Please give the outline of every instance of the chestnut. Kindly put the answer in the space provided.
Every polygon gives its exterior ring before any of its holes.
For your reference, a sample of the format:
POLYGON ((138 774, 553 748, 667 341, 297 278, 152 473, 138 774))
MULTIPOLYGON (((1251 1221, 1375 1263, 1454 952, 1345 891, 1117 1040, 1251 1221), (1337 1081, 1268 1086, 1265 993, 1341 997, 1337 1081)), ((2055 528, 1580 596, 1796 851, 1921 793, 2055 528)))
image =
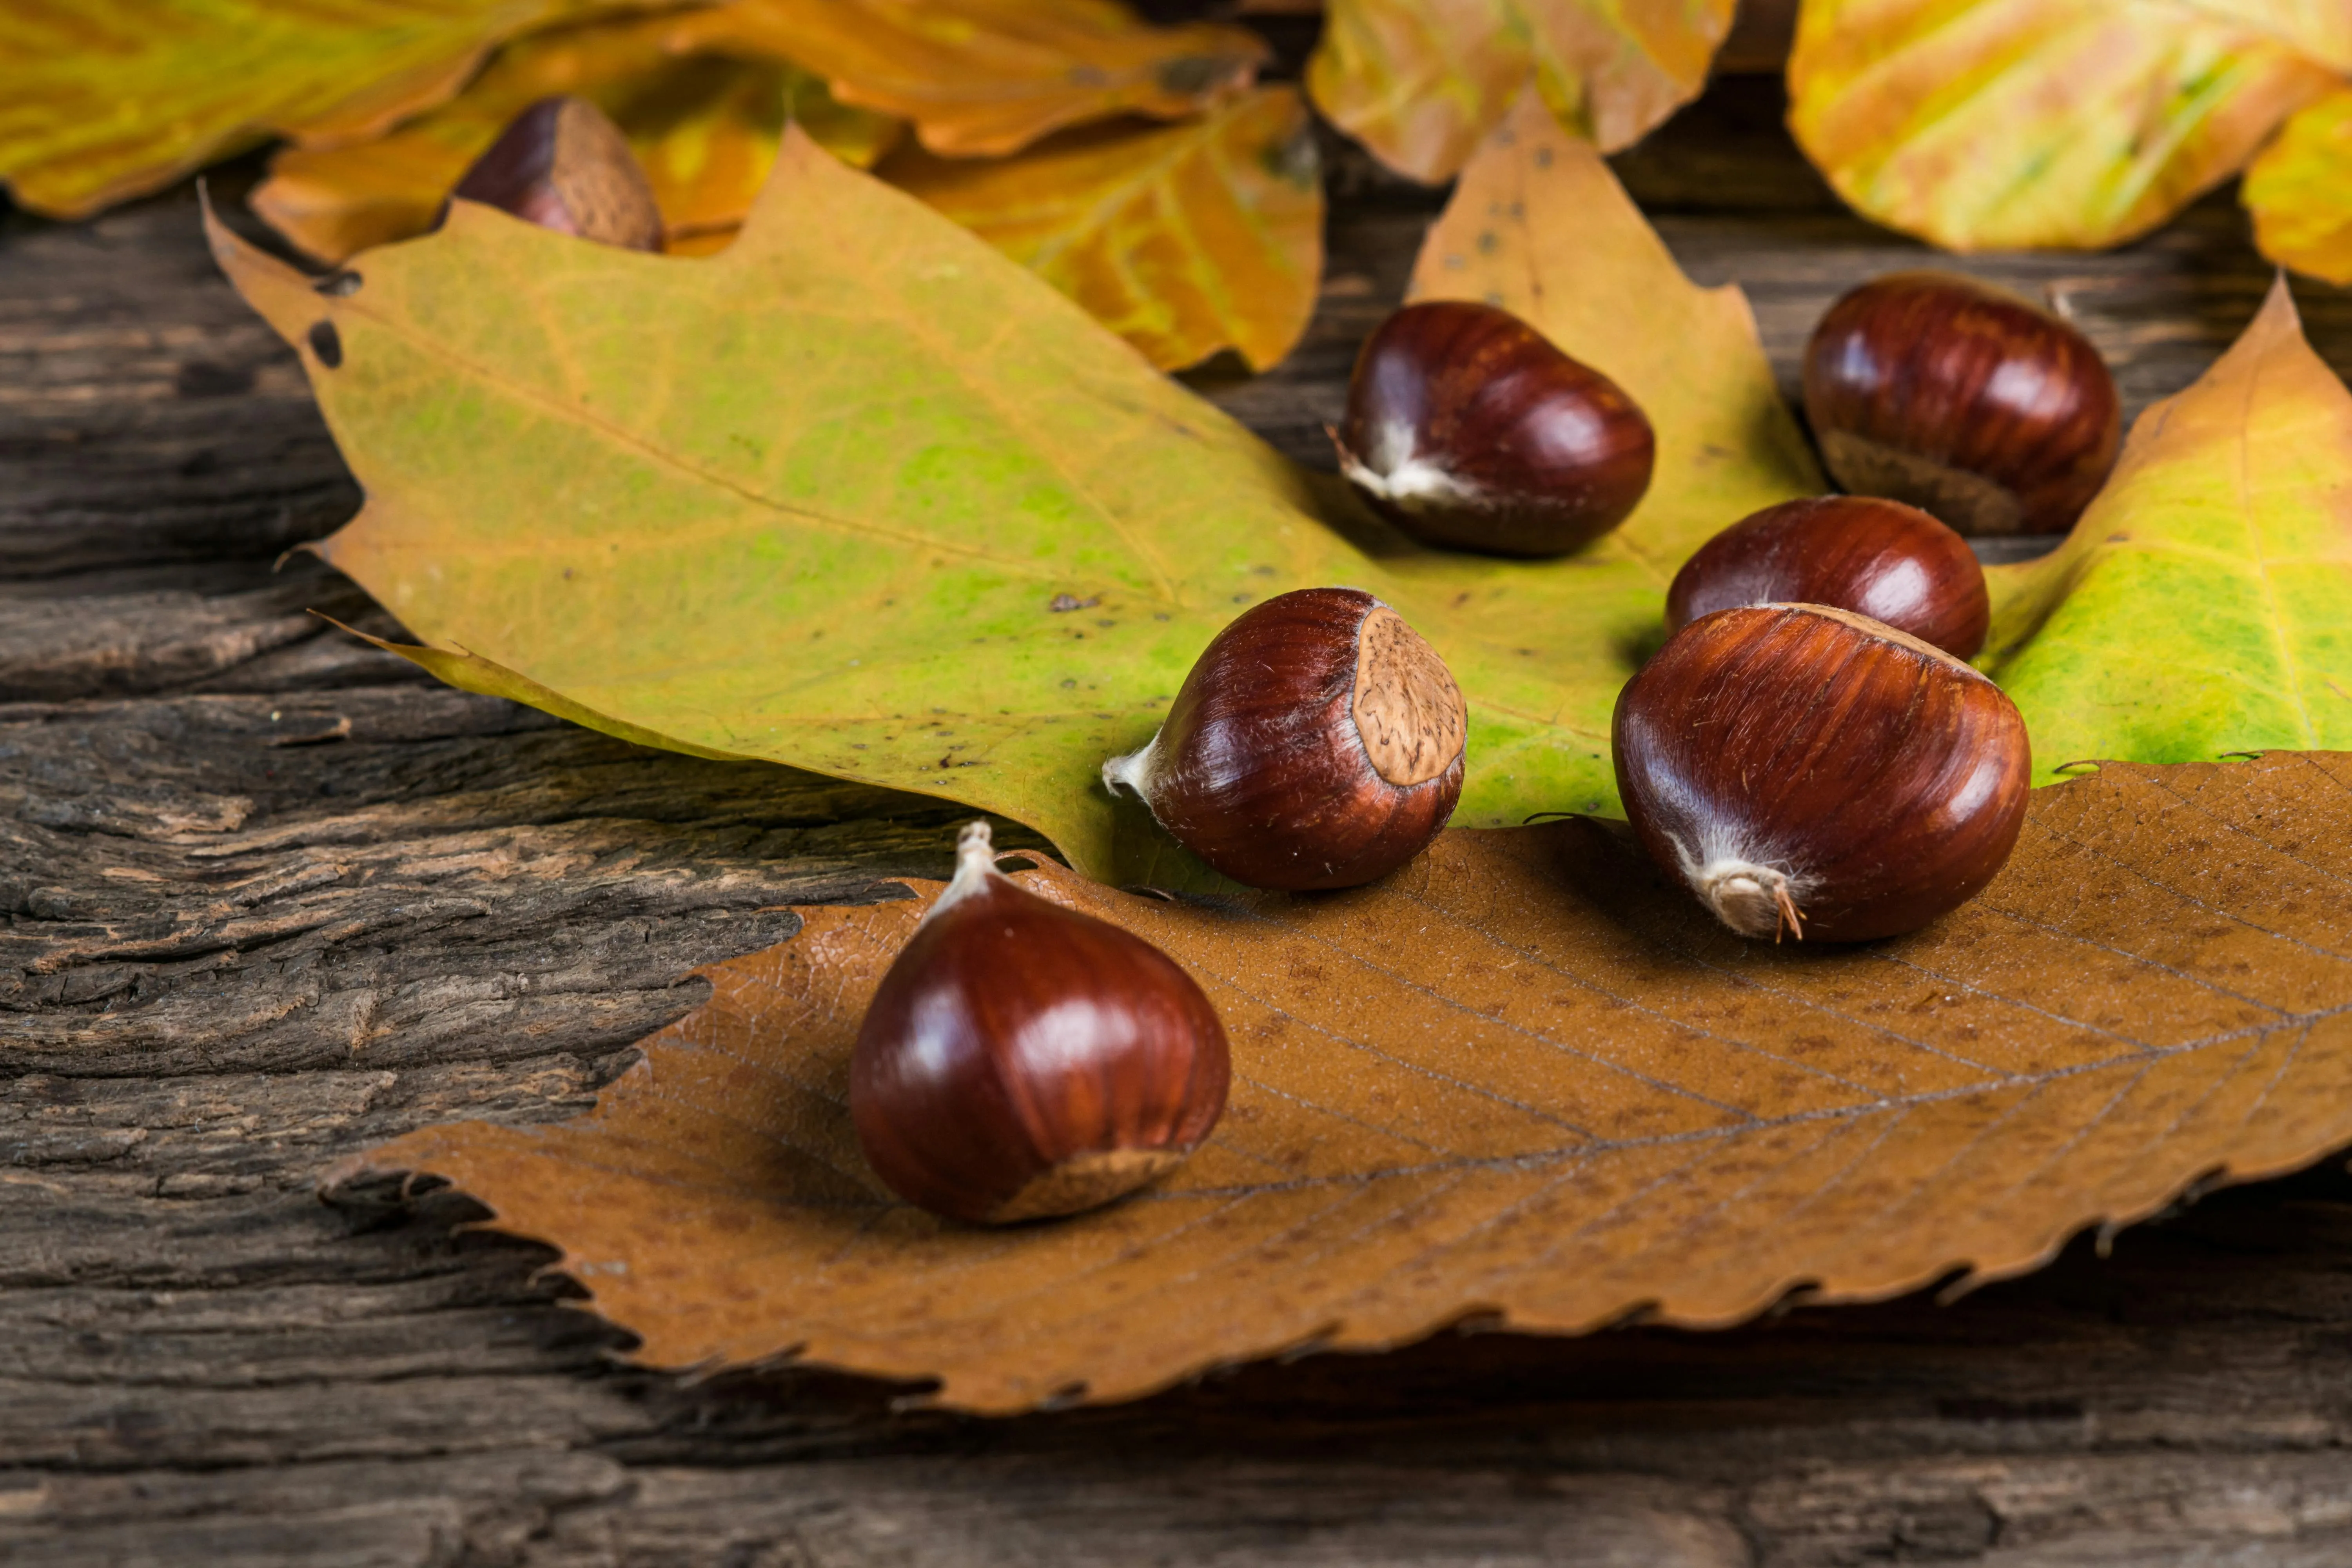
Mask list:
POLYGON ((1881 277, 1845 294, 1826 313, 1809 342, 1802 368, 1806 410, 1826 465, 1844 489, 1911 502, 1969 536, 2054 532, 2066 531, 2101 487, 2117 457, 2121 406, 2112 378, 2095 346, 2073 325, 2025 300, 1964 277, 1916 270, 1881 277))
POLYGON ((1737 605, 1793 601, 1824 605, 1865 615, 1967 660, 1980 649, 1990 624, 1990 599, 1982 567, 1965 541, 1932 516, 1905 503, 1871 497, 1832 496, 1788 501, 1762 509, 1716 535, 1685 563, 1668 589, 1665 625, 1670 634, 1701 616, 1737 605))
POLYGON ((492 205, 543 227, 631 249, 658 250, 663 241, 663 221, 650 185, 622 132, 595 105, 574 96, 541 99, 518 116, 465 174, 452 195, 492 205))
POLYGON ((1724 923, 1741 935, 1861 941, 1914 931, 1977 894, 2007 860, 2022 824, 2031 765, 2027 730, 2015 706, 1988 678, 1949 654, 1864 616, 1818 605, 1781 604, 1725 609, 1695 620, 1675 634, 1620 693, 1612 725, 1616 773, 1629 820, 1659 867, 1679 876, 1724 923))
POLYGON ((867 1162, 887 1185, 910 1202, 946 1217, 992 1225, 1075 1213, 1109 1202, 1164 1174, 1206 1137, 1223 1109, 1230 1076, 1228 1042, 1215 1010, 1197 984, 1160 950, 1117 926, 1034 895, 995 870, 990 829, 983 820, 961 831, 955 875, 882 979, 857 1034, 850 1071, 850 1112, 867 1162))
POLYGON ((1221 874, 1249 886, 1291 891, 1360 886, 1404 864, 1444 826, 1459 797, 1464 773, 1468 715, 1461 694, 1443 659, 1393 609, 1358 589, 1316 588, 1290 592, 1250 608, 1217 635, 1189 673, 1159 731, 1144 750, 1106 762, 1102 775, 1112 793, 1133 789, 1171 837, 1221 874))
POLYGON ((1653 429, 1640 406, 1606 375, 1571 358, 1518 317, 1489 305, 1445 300, 1409 305, 1391 314, 1365 342, 1352 373, 1344 426, 1333 434, 1342 471, 1371 505, 1415 540, 1434 546, 1526 557, 1564 554, 1611 531, 1633 511, 1649 487, 1655 453, 1653 429))

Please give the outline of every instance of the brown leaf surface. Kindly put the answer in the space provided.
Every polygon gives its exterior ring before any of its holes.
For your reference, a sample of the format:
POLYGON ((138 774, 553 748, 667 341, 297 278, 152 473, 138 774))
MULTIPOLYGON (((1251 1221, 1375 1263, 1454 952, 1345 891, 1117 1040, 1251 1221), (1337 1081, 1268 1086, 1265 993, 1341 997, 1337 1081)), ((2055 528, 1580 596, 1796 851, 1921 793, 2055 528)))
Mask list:
POLYGON ((647 1055, 580 1121, 543 1129, 466 1124, 419 1131, 373 1152, 364 1167, 442 1173, 496 1209, 499 1227, 546 1240, 654 1364, 687 1366, 793 1355, 867 1373, 941 1380, 941 1400, 986 1412, 1139 1394, 1208 1367, 1293 1346, 1391 1347, 1475 1312, 1529 1331, 1583 1332, 1643 1309, 1674 1324, 1729 1325, 1808 1283, 1836 1300, 1887 1297, 1970 1268, 1979 1279, 2032 1268, 2082 1226, 2146 1216, 2200 1179, 2278 1173, 2352 1138, 2352 754, 2309 752, 2231 764, 2126 765, 2036 793, 2017 856, 1986 895, 1921 934, 1855 950, 1744 943, 1712 925, 1613 831, 1584 819, 1507 831, 1454 831, 1387 883, 1339 896, 1179 903, 1111 891, 1050 867, 1023 876, 1045 895, 1109 916, 1178 956, 1217 1002, 1235 1047, 1232 1107, 1212 1142, 1161 1188, 1078 1220, 998 1232, 950 1226, 887 1199, 863 1167, 842 1100, 852 1034, 872 986, 925 906, 917 900, 814 910, 793 942, 710 970, 710 1003, 646 1042, 647 1055))
POLYGON ((1122 113, 1172 120, 1191 115, 1250 85, 1271 52, 1257 34, 1215 22, 1156 28, 1114 0, 738 0, 687 20, 687 34, 702 47, 734 46, 788 58, 828 79, 838 100, 912 121, 923 145, 942 155, 975 157, 1011 153, 1059 129, 1122 113))
POLYGON ((1304 331, 1313 309, 1321 268, 1323 202, 1309 117, 1295 89, 1271 87, 1235 100, 1200 118, 1167 127, 1128 123, 1078 130, 1002 160, 946 159, 913 147, 893 155, 878 172, 1036 272, 1167 370, 1191 365, 1230 345, 1259 371, 1282 360, 1304 331))

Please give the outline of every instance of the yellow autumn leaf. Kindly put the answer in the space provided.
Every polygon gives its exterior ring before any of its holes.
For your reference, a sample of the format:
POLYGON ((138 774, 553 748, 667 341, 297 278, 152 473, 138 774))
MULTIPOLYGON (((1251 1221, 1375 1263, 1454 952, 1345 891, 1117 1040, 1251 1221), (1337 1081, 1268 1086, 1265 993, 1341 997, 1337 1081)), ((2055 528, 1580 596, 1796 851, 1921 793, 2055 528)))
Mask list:
POLYGON ((540 98, 569 92, 594 102, 620 125, 647 174, 673 240, 739 226, 772 168, 783 125, 793 120, 833 153, 860 167, 871 165, 900 134, 898 121, 835 102, 820 79, 784 61, 718 47, 686 17, 671 15, 609 19, 545 31, 510 44, 456 100, 381 140, 331 149, 291 148, 273 160, 270 177, 250 198, 254 209, 310 255, 337 262, 365 247, 425 232, 459 176, 516 115, 540 98))
POLYGON ((1697 93, 1732 17, 1734 0, 1333 0, 1307 79, 1315 101, 1327 116, 1399 172, 1433 184, 1452 177, 1532 82, 1562 121, 1610 152, 1632 143, 1697 93))
POLYGON ((1166 369, 1192 364, 1230 345, 1258 370, 1278 363, 1303 332, 1314 306, 1321 260, 1323 203, 1308 114, 1295 89, 1262 89, 1195 120, 1160 128, 1129 122, 1069 132, 1006 160, 947 160, 909 146, 890 158, 879 172, 1044 277, 1166 369))
POLYGON ((2335 0, 1804 0, 1790 65, 1790 125, 1804 150, 1844 198, 1867 216, 1951 248, 2111 246, 2154 228, 2200 193, 2239 170, 2282 121, 2352 71, 2352 8, 2335 0))
POLYGON ((2252 216, 2256 242, 2263 254, 2276 262, 2337 285, 2352 284, 2352 87, 2344 87, 2314 102, 2289 120, 2277 137, 2250 165, 2241 189, 2242 199, 2252 216))
POLYGON ((948 156, 993 156, 1012 153, 1059 129, 1118 114, 1181 119, 1249 86, 1271 52, 1257 34, 1230 25, 1205 23, 1156 28, 1114 0, 739 0, 688 18, 682 37, 793 59, 827 79, 837 100, 912 121, 924 147, 948 156))
POLYGON ((535 26, 612 11, 646 8, 646 0, 336 0, 332 5, 289 5, 280 0, 194 0, 165 5, 134 0, 9 0, 0 6, 0 62, 7 62, 0 101, 0 173, 22 205, 51 216, 72 219, 163 186, 212 160, 277 134, 306 145, 331 145, 372 137, 455 94, 495 44, 535 26))

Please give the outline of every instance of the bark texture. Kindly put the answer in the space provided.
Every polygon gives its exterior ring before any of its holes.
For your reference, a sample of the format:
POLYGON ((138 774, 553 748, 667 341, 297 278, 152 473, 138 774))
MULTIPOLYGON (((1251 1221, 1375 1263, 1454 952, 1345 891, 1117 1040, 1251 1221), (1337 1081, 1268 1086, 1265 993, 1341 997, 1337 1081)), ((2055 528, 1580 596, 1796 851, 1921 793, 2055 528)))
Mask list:
MULTIPOLYGON (((796 904, 887 896, 881 878, 948 874, 954 807, 772 769, 656 754, 431 682, 308 614, 394 629, 350 584, 284 549, 331 528, 357 500, 288 354, 211 270, 186 189, 72 228, 0 218, 0 1559, 14 1564, 467 1564, 1528 1563, 1715 1568, 1944 1562, 2017 1568, 2197 1563, 2281 1568, 2352 1562, 2352 1182, 2333 1169, 2223 1195, 1960 1301, 1790 1311, 1723 1335, 1626 1329, 1573 1342, 1462 1332, 1394 1355, 1250 1366, 1137 1405, 987 1423, 923 1410, 919 1394, 793 1368, 698 1381, 628 1369, 622 1338, 566 1302, 539 1248, 475 1229, 463 1195, 373 1187, 320 1199, 317 1171, 401 1130, 462 1116, 538 1121, 576 1113, 643 1037, 698 1000, 688 969, 789 936, 796 904)), ((1785 380, 1818 313, 1843 288, 1922 253, 1840 211, 1786 142, 1770 83, 1733 79, 1620 165, 1696 278, 1746 283, 1785 380)), ((2224 198, 2121 254, 1977 258, 1969 269, 2056 300, 2110 355, 2131 411, 2191 380, 2252 313, 2270 278, 2224 198)), ((1194 380, 1301 459, 1325 467, 1355 344, 1397 298, 1434 200, 1340 156, 1325 300, 1307 343, 1273 375, 1194 380)), ((2315 343, 2352 367, 2352 295, 2310 289, 2303 300, 2315 343)))

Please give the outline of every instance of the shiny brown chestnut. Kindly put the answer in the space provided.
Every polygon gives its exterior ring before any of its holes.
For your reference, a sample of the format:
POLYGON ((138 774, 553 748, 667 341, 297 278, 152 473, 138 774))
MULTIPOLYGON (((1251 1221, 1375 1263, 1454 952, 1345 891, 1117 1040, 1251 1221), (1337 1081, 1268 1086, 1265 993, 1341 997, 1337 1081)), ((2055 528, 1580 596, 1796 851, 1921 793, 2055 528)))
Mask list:
POLYGON ((1171 836, 1220 873, 1250 886, 1287 890, 1332 889, 1366 883, 1406 862, 1446 825, 1463 785, 1467 719, 1464 699, 1441 658, 1397 613, 1367 593, 1318 587, 1285 594, 1245 611, 1214 638, 1190 672, 1160 731, 1142 751, 1105 763, 1106 786, 1135 791, 1171 836))
POLYGON ((976 821, 961 834, 956 874, 884 976, 858 1031, 850 1074, 850 1113, 869 1164, 892 1191, 932 1213, 975 1223, 1000 1224, 1081 1212, 1127 1194, 1169 1172, 1210 1133, 1224 1105, 1230 1075, 1228 1042, 1213 1006, 1193 980, 1161 951, 1118 927, 1035 896, 996 871, 988 824, 976 821))
POLYGON ((1370 502, 1412 537, 1430 545, 1516 556, 1552 556, 1573 550, 1617 527, 1636 507, 1650 483, 1655 453, 1652 428, 1643 410, 1610 378, 1571 358, 1519 318, 1491 305, 1449 300, 1411 304, 1396 311, 1365 342, 1353 371, 1344 426, 1334 434, 1342 471, 1370 502))
POLYGON ((1826 313, 1808 343, 1802 376, 1807 412, 1826 464, 1843 489, 1916 504, 1969 536, 2054 532, 2067 530, 2105 480, 2117 454, 2121 407, 2112 378, 2094 345, 2069 322, 2022 300, 1964 277, 1917 270, 1882 277, 1846 293, 1826 313))
POLYGON ((2021 827, 2032 763, 2027 731, 2015 706, 1987 677, 1942 651, 1873 619, 1828 606, 1782 604, 1727 609, 1696 619, 1673 637, 1621 693, 1612 729, 1620 793, 1635 832, 1658 866, 1680 877, 1723 923, 1743 935, 1857 942, 1914 931, 1976 895, 2005 863, 2021 827))
POLYGON ((664 224, 649 184, 620 130, 593 104, 573 96, 541 100, 520 114, 463 175, 452 195, 493 205, 545 228, 627 248, 650 251, 661 248, 664 224))
POLYGON ((1990 602, 1983 570, 1966 542, 1933 516, 1903 503, 1873 497, 1832 496, 1793 500, 1762 509, 1715 536, 1686 562, 1667 591, 1666 626, 1670 634, 1701 616, 1738 605, 1786 602, 1821 604, 1865 615, 1967 660, 1979 651, 1990 624, 1990 602))

